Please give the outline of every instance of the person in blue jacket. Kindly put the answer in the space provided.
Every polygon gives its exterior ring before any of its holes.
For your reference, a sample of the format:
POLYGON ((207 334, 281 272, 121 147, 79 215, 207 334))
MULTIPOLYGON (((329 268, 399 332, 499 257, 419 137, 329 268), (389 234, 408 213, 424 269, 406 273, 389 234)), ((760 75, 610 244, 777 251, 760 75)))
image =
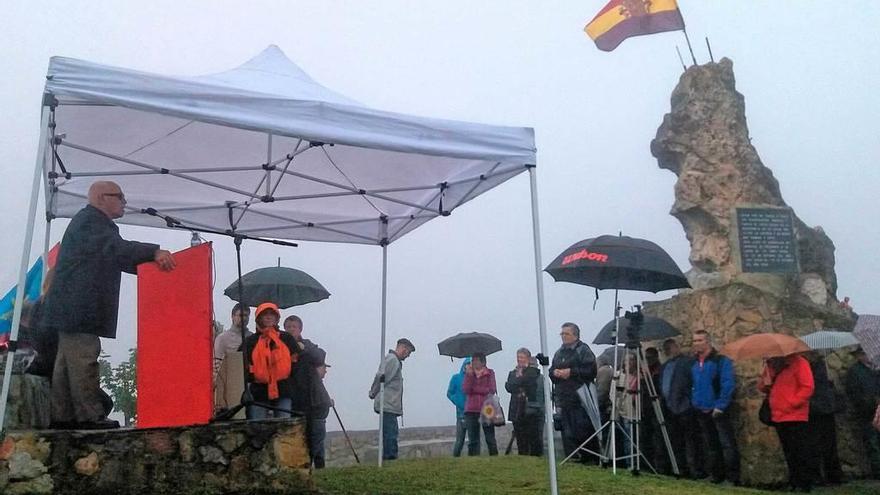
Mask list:
POLYGON ((459 373, 451 376, 447 391, 447 398, 455 405, 456 411, 456 438, 453 449, 453 457, 460 457, 465 442, 466 434, 466 430, 464 422, 464 409, 466 398, 462 385, 467 366, 469 366, 471 361, 470 357, 463 360, 459 373))
POLYGON ((691 371, 692 375, 691 402, 695 410, 704 445, 704 452, 708 453, 709 469, 714 483, 721 483, 727 481, 735 485, 740 484, 740 459, 734 431, 729 412, 735 387, 735 378, 732 360, 720 354, 713 348, 709 334, 704 331, 695 331, 693 337, 693 344, 692 348, 695 358, 691 371))

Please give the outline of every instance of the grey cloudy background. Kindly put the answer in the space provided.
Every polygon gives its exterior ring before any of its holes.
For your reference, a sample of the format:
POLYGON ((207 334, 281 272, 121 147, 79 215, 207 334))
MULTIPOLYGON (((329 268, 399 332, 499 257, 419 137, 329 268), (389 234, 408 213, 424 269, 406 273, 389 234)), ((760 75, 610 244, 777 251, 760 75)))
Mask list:
MULTIPOLYGON (((49 56, 60 55, 159 73, 193 75, 220 71, 239 64, 274 43, 320 83, 373 107, 428 116, 535 128, 538 148, 538 180, 545 265, 569 245, 586 237, 619 232, 656 241, 686 270, 689 247, 678 222, 667 213, 673 201, 674 174, 658 168, 648 149, 682 70, 674 46, 686 51, 681 32, 626 40, 614 53, 599 52, 581 30, 606 1, 553 2, 515 1, 369 2, 217 1, 205 2, 33 1, 13 0, 0 4, 0 194, 6 206, 0 218, 1 290, 16 281, 38 134, 39 106, 49 56)), ((745 95, 752 142, 780 182, 784 198, 808 225, 821 225, 836 244, 839 296, 850 295, 857 312, 880 314, 878 274, 880 162, 878 78, 880 7, 876 2, 758 1, 714 2, 680 0, 699 62, 709 61, 703 38, 709 35, 715 55, 733 59, 738 90, 745 95)), ((405 364, 405 426, 453 424, 453 409, 444 397, 448 377, 459 365, 437 355, 435 343, 457 331, 486 330, 503 339, 505 350, 489 358, 501 385, 519 347, 539 348, 527 175, 522 175, 455 211, 452 216, 431 222, 389 247, 389 341, 408 335, 419 349, 405 364)), ((310 272, 334 294, 329 300, 295 309, 306 321, 306 335, 327 349, 332 368, 326 382, 349 429, 374 428, 376 420, 366 393, 379 358, 380 248, 307 242, 295 249, 245 243, 244 271, 281 263, 310 272)), ((544 275, 550 348, 558 347, 558 326, 567 319, 581 324, 587 342, 611 316, 613 294, 605 291, 593 311, 591 288, 556 283, 544 275)), ((125 277, 119 339, 103 343, 117 362, 135 344, 135 278, 125 277)), ((234 250, 228 239, 216 238, 216 315, 226 325, 232 302, 221 294, 235 274, 234 250)), ((172 250, 188 247, 189 234, 123 226, 123 237, 158 242, 172 250)), ((625 305, 662 297, 631 292, 621 295, 625 305)), ((41 249, 44 223, 38 223, 32 260, 41 249)), ((59 239, 67 221, 54 222, 52 240, 59 239)))

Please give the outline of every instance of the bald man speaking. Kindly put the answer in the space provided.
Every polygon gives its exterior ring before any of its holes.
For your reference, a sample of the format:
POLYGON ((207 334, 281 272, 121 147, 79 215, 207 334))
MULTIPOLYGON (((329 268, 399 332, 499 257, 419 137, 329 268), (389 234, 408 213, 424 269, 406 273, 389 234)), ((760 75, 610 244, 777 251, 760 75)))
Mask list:
POLYGON ((121 188, 114 182, 100 181, 92 184, 88 194, 88 204, 74 216, 64 234, 55 269, 55 278, 46 298, 43 322, 44 327, 58 332, 59 342, 51 386, 51 415, 53 428, 91 429, 119 428, 118 422, 108 419, 107 396, 100 388, 98 359, 101 351, 100 337, 115 338, 117 321, 121 272, 136 274, 137 264, 155 261, 163 271, 170 271, 176 266, 171 254, 157 245, 122 239, 113 220, 124 215, 126 200, 121 188))

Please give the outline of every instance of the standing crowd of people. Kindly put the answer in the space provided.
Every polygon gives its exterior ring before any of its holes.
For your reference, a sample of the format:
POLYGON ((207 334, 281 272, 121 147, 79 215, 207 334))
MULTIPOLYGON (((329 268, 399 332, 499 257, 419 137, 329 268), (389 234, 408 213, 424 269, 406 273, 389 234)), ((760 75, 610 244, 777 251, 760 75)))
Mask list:
MULTIPOLYGON (((662 342, 666 360, 661 364, 656 348, 645 349, 644 371, 638 360, 625 359, 621 370, 615 370, 611 359, 598 362, 574 323, 564 323, 559 331, 562 344, 550 363, 555 428, 561 430, 564 452, 583 462, 595 462, 596 457, 580 447, 600 452, 596 423, 584 401, 585 394, 594 395, 601 422, 620 419, 625 429, 641 423, 640 452, 661 472, 670 473, 670 465, 659 422, 651 409, 656 398, 666 421, 671 447, 683 475, 734 484, 740 483, 740 457, 731 416, 736 381, 733 362, 715 349, 707 331, 694 332, 690 356, 685 354, 673 338, 662 342), (643 396, 650 388, 658 392, 656 397, 643 396)), ((124 216, 126 197, 116 183, 98 180, 88 190, 88 205, 75 215, 64 234, 53 276, 47 276, 46 292, 29 317, 43 334, 54 336, 42 361, 36 361, 33 368, 51 379, 51 428, 99 429, 119 427, 119 423, 107 418, 113 403, 100 387, 98 360, 101 350, 100 337, 115 339, 121 272, 135 273, 138 263, 155 262, 161 270, 170 271, 177 266, 170 252, 154 244, 123 240, 113 220, 124 216)), ((292 314, 281 324, 280 308, 267 301, 255 310, 256 333, 246 331, 250 309, 241 303, 232 310, 232 327, 218 335, 214 343, 215 377, 223 360, 232 352, 247 351, 247 378, 254 401, 245 404, 248 419, 301 416, 307 419, 310 456, 315 467, 323 468, 326 419, 334 404, 322 382, 328 367, 324 350, 302 336, 304 321, 292 314)), ((788 467, 791 487, 808 492, 815 483, 841 483, 843 476, 837 452, 835 417, 847 403, 829 379, 823 357, 815 353, 768 359, 757 386, 767 396, 762 421, 776 428, 788 467)), ((467 439, 468 455, 480 455, 481 434, 491 455, 498 455, 493 422, 485 420, 487 404, 497 405, 496 377, 484 354, 474 354, 451 379, 446 395, 456 407, 456 439, 452 454, 459 457, 467 439)), ((504 385, 511 397, 508 409, 520 455, 543 455, 544 378, 529 350, 522 347, 504 385)), ((860 348, 852 352, 857 360, 846 376, 846 396, 853 406, 874 479, 880 477, 880 374, 860 348)), ((416 348, 408 339, 400 339, 379 366, 369 393, 375 412, 382 414, 384 459, 397 459, 398 418, 403 414, 403 362, 416 348)))
MULTIPOLYGON (((618 372, 605 354, 598 361, 589 346, 581 340, 578 325, 568 322, 560 328, 561 347, 555 352, 548 372, 553 386, 554 428, 561 432, 564 454, 577 461, 590 464, 598 463, 603 449, 585 402, 585 390, 594 385, 602 425, 611 420, 614 412, 622 433, 617 434, 617 454, 629 462, 638 454, 660 473, 672 474, 669 450, 674 454, 681 476, 697 479, 709 479, 715 483, 740 484, 740 456, 732 416, 736 379, 733 361, 717 351, 707 331, 697 331, 693 335, 690 353, 684 353, 677 339, 666 339, 662 344, 664 363, 655 347, 646 348, 640 370, 635 351, 621 354, 618 372), (660 418, 654 412, 652 400, 657 400, 671 442, 668 450, 661 430, 660 418), (636 423, 640 426, 638 453, 629 448, 636 423)), ((873 477, 880 480, 880 372, 873 367, 860 347, 852 352, 857 361, 846 373, 845 397, 829 379, 824 357, 817 352, 767 359, 757 389, 766 395, 769 417, 761 419, 776 429, 788 470, 791 489, 808 492, 817 484, 840 484, 844 479, 837 449, 836 415, 844 411, 847 397, 852 400, 873 477)), ((486 356, 476 354, 462 363, 461 371, 451 377, 446 397, 456 406, 457 424, 453 456, 460 456, 467 437, 468 455, 480 455, 480 429, 491 455, 498 455, 493 424, 480 420, 482 404, 496 391, 494 371, 486 367, 486 356)), ((543 376, 527 348, 517 350, 517 365, 509 374, 504 387, 511 395, 508 411, 519 455, 543 455, 543 376)))
POLYGON ((215 385, 221 382, 220 371, 223 361, 234 353, 247 349, 249 354, 247 380, 253 402, 245 403, 246 419, 253 420, 299 416, 306 418, 307 442, 312 465, 318 469, 325 467, 325 452, 326 420, 334 403, 322 382, 327 372, 326 352, 310 340, 303 338, 303 320, 297 315, 288 316, 280 327, 281 313, 276 304, 267 301, 257 307, 255 313, 256 333, 247 330, 251 310, 247 305, 239 303, 234 306, 231 314, 232 326, 216 336, 214 342, 214 369, 215 385), (246 337, 242 346, 242 331, 246 337))

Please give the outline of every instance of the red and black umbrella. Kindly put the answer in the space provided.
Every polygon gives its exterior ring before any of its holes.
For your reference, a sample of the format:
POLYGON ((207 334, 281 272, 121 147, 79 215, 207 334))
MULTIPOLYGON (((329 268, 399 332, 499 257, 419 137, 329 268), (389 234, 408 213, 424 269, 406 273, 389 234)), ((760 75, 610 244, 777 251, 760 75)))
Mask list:
POLYGON ((613 289, 647 291, 656 293, 664 290, 690 287, 686 278, 670 256, 655 243, 642 239, 623 236, 603 235, 578 242, 561 253, 545 270, 558 282, 562 281, 585 285, 600 289, 613 289))

